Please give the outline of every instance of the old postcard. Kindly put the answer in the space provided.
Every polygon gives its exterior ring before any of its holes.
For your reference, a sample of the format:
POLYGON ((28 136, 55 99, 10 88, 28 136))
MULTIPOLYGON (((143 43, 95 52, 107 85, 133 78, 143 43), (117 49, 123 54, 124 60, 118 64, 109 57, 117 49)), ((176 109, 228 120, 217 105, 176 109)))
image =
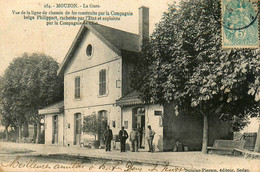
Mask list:
POLYGON ((165 172, 260 172, 259 106, 260 94, 259 7, 258 1, 241 0, 132 0, 1 0, 0 5, 1 22, 0 36, 0 171, 118 171, 133 172, 138 171, 165 172))
POLYGON ((258 27, 259 29, 258 20, 258 1, 252 1, 248 0, 238 1, 223 0, 222 3, 222 23, 223 21, 222 30, 222 39, 223 43, 222 44, 223 48, 259 48, 259 38, 258 27))

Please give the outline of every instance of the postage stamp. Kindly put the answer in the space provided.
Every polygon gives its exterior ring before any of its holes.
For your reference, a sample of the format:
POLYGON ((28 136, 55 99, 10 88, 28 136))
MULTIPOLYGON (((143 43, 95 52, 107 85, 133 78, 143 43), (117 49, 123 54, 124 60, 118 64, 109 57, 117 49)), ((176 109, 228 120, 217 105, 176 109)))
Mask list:
POLYGON ((258 15, 258 11, 257 0, 222 0, 222 48, 259 48, 259 42, 258 15))

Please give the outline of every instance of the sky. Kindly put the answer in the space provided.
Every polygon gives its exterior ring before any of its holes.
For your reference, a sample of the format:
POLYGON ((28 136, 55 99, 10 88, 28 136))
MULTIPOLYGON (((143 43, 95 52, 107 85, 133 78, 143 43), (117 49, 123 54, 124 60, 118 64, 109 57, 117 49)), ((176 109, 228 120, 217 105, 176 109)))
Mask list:
MULTIPOLYGON (((45 21, 33 20, 24 20, 24 15, 14 15, 11 11, 44 11, 42 10, 51 11, 72 11, 70 10, 79 11, 119 11, 126 12, 130 11, 133 12, 133 16, 125 17, 121 17, 120 21, 106 22, 108 21, 98 22, 101 24, 133 33, 138 33, 138 8, 142 6, 149 7, 150 23, 150 34, 155 28, 155 24, 161 20, 163 12, 167 11, 168 5, 179 0, 43 0, 11 0, 0 0, 0 17, 1 15, 0 26, 0 75, 3 75, 6 69, 14 58, 19 57, 25 52, 30 53, 43 53, 52 57, 58 62, 61 63, 70 47, 80 27, 81 26, 46 26, 45 21), (49 9, 44 8, 44 5, 48 4, 52 5, 56 5, 56 3, 76 3, 80 5, 85 4, 92 4, 99 5, 101 8, 93 9, 89 9, 79 8, 75 10, 74 9, 64 8, 57 9, 53 8, 49 9)), ((254 119, 250 125, 244 129, 247 132, 257 131, 257 121, 254 119)))
POLYGON ((35 20, 25 20, 23 15, 14 15, 13 10, 21 12, 22 11, 63 11, 63 12, 72 10, 77 11, 121 11, 126 12, 130 11, 133 12, 133 16, 121 17, 120 21, 114 21, 110 22, 104 21, 98 23, 133 33, 138 33, 138 8, 141 6, 149 7, 150 11, 150 34, 154 30, 155 24, 161 21, 162 13, 168 9, 168 4, 173 2, 173 0, 43 0, 11 0, 0 0, 0 13, 1 17, 0 24, 0 75, 2 75, 13 59, 21 56, 24 52, 31 53, 37 52, 52 56, 56 60, 61 63, 67 52, 80 27, 81 26, 64 26, 60 25, 50 26, 46 26, 45 21, 35 20), (92 4, 99 5, 101 8, 85 8, 79 7, 78 9, 62 8, 44 8, 44 5, 48 4, 55 7, 57 3, 76 3, 79 5, 83 5, 83 3, 87 5, 92 4))

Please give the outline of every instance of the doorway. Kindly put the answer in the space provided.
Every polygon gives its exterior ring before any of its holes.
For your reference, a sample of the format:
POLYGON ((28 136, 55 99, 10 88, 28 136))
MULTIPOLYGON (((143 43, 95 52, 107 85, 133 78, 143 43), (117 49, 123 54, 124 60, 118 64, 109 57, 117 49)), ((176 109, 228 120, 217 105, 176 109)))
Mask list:
POLYGON ((99 111, 98 114, 98 122, 99 120, 98 129, 98 139, 101 146, 104 145, 105 145, 103 135, 104 137, 104 131, 106 130, 107 124, 107 111, 105 110, 101 110, 103 111, 99 111))
POLYGON ((58 115, 54 115, 53 118, 53 136, 52 143, 54 144, 58 144, 58 115))
POLYGON ((74 119, 75 126, 74 129, 75 136, 74 139, 74 145, 80 145, 81 139, 81 115, 82 114, 79 113, 75 114, 74 119))
POLYGON ((137 130, 139 134, 139 148, 145 148, 146 141, 145 138, 145 108, 143 107, 137 107, 132 110, 132 115, 133 113, 132 118, 133 116, 132 121, 133 121, 132 124, 132 128, 138 129, 137 130))

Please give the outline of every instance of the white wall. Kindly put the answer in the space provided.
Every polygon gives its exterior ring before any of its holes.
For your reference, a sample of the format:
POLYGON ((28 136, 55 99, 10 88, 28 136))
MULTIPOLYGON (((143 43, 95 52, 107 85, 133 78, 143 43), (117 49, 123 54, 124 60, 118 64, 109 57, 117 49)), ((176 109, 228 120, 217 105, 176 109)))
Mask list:
POLYGON ((65 72, 64 84, 64 89, 65 109, 79 108, 108 104, 114 104, 116 99, 119 99, 121 96, 121 86, 116 87, 117 80, 122 81, 122 61, 121 57, 116 54, 109 48, 98 38, 91 32, 87 32, 80 45, 77 52, 75 53, 75 57, 71 60, 65 72), (102 69, 106 69, 107 77, 107 94, 104 96, 99 96, 99 71, 102 69), (80 100, 74 98, 75 86, 74 80, 77 76, 81 77, 81 95, 82 95, 80 100), (88 44, 92 44, 94 51, 93 55, 90 60, 86 53, 86 48, 88 44))
POLYGON ((82 113, 82 125, 84 117, 85 116, 91 115, 94 111, 97 115, 99 111, 104 110, 108 111, 108 123, 111 127, 113 134, 118 133, 121 126, 120 124, 121 118, 121 109, 115 105, 117 99, 121 98, 121 85, 117 86, 117 80, 122 81, 122 61, 121 56, 119 56, 109 48, 97 37, 91 32, 87 32, 82 40, 82 42, 79 47, 73 58, 65 71, 64 78, 64 94, 65 120, 65 145, 73 145, 74 139, 74 114, 78 113, 82 113), (99 93, 99 71, 106 68, 106 87, 107 85, 106 95, 100 96, 99 93), (75 89, 75 85, 74 81, 76 77, 80 77, 81 83, 81 99, 74 99, 75 89), (93 48, 93 55, 90 59, 86 54, 86 49, 89 44, 91 44, 93 48), (112 128, 112 122, 114 119, 116 122, 116 128, 112 128), (68 123, 71 126, 68 129, 68 123))
POLYGON ((91 32, 87 31, 83 38, 82 38, 81 42, 76 51, 73 58, 70 62, 65 71, 65 75, 73 72, 97 65, 98 64, 102 64, 102 63, 120 58, 120 56, 113 51, 102 41, 94 34, 91 32), (86 49, 89 44, 91 44, 93 48, 93 57, 92 55, 90 59, 86 54, 86 49))
POLYGON ((63 145, 64 123, 64 115, 62 114, 49 114, 45 115, 45 144, 50 145, 54 143, 52 143, 53 135, 53 117, 54 115, 58 115, 58 128, 59 126, 58 133, 58 145, 63 145))
POLYGON ((65 110, 66 117, 65 126, 66 134, 65 141, 65 145, 69 145, 67 144, 73 145, 74 139, 74 115, 77 113, 81 113, 82 115, 82 126, 83 124, 84 115, 85 116, 91 115, 93 113, 99 114, 97 113, 100 111, 106 110, 107 112, 108 120, 108 124, 112 130, 114 135, 118 133, 121 127, 120 123, 121 115, 121 111, 120 107, 116 107, 112 105, 106 105, 102 106, 99 106, 86 108, 76 109, 65 110), (116 125, 114 129, 112 126, 112 122, 113 120, 116 121, 116 125), (68 128, 68 123, 70 126, 70 128, 68 128))
POLYGON ((52 119, 52 115, 48 115, 50 114, 46 115, 45 116, 45 144, 49 145, 52 144, 52 129, 53 125, 52 127, 53 124, 52 119))
POLYGON ((78 108, 101 105, 106 104, 114 104, 116 99, 119 99, 121 96, 121 87, 116 87, 116 84, 117 80, 121 80, 121 76, 118 70, 120 70, 121 63, 121 59, 117 59, 119 60, 115 61, 98 66, 78 72, 70 74, 65 76, 65 84, 64 82, 65 93, 64 97, 65 99, 64 104, 65 102, 65 109, 78 108), (107 88, 106 95, 103 96, 99 96, 99 71, 103 69, 106 69, 107 78, 106 85, 107 88), (74 81, 76 77, 80 77, 81 85, 81 99, 76 99, 74 98, 75 90, 75 85, 74 81))
MULTIPOLYGON (((153 143, 155 146, 155 150, 157 151, 159 150, 158 146, 159 142, 159 138, 163 139, 163 127, 160 127, 159 124, 160 119, 158 119, 162 117, 158 116, 155 116, 154 113, 155 110, 164 112, 163 111, 163 107, 158 105, 146 105, 145 108, 145 133, 149 132, 148 131, 147 126, 150 125, 155 132, 156 133, 154 137, 153 143)), ((128 121, 128 129, 125 130, 130 134, 130 133, 132 129, 132 109, 138 107, 143 107, 141 106, 130 106, 128 107, 124 107, 122 111, 123 111, 123 117, 122 121, 128 121)), ((145 143, 145 149, 148 149, 148 144, 146 140, 145 143)), ((129 143, 130 141, 128 138, 127 142, 129 143)))

